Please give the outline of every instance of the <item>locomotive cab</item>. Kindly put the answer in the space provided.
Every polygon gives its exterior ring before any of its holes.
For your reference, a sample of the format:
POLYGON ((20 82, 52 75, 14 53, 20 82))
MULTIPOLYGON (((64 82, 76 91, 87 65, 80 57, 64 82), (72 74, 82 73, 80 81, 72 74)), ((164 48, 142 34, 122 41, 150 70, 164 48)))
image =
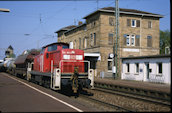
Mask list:
POLYGON ((72 90, 74 85, 75 86, 82 87, 89 87, 91 83, 92 88, 93 86, 93 78, 92 71, 90 71, 90 65, 89 61, 84 61, 84 51, 79 49, 69 49, 69 44, 65 43, 53 43, 43 47, 42 46, 42 50, 39 55, 35 57, 34 62, 34 69, 32 73, 32 74, 36 75, 40 75, 35 77, 38 81, 43 83, 49 81, 50 83, 50 87, 53 89, 57 90, 61 89, 61 86, 72 86, 72 90), (76 80, 75 78, 77 77, 77 84, 72 85, 74 84, 72 83, 76 83, 76 82, 75 82, 71 80, 76 80))

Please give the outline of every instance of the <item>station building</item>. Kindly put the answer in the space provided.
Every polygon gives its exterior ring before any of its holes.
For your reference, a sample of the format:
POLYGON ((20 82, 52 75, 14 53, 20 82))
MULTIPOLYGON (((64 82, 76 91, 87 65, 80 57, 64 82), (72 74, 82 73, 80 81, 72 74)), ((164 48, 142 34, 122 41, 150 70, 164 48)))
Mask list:
POLYGON ((151 82, 162 83, 171 84, 171 58, 170 54, 166 54, 164 55, 155 55, 143 56, 129 57, 125 57, 121 58, 122 60, 122 64, 121 79, 128 80, 134 80, 138 81, 151 82))
MULTIPOLYGON (((95 76, 100 76, 102 71, 106 76, 112 76, 112 65, 113 49, 113 45, 116 38, 114 34, 115 24, 115 17, 114 15, 115 11, 114 7, 106 7, 97 10, 82 18, 86 20, 86 23, 79 22, 77 26, 73 25, 62 28, 56 31, 58 40, 58 42, 65 42, 70 44, 70 48, 76 49, 80 49, 84 50, 85 54, 85 59, 91 61, 91 68, 95 70, 95 76)), ((157 14, 131 9, 126 9, 120 8, 119 25, 119 32, 118 49, 119 57, 139 56, 152 55, 158 55, 160 50, 159 45, 160 38, 159 23, 160 19, 164 16, 157 14)), ((121 69, 119 66, 119 73, 121 69)), ((121 60, 119 65, 121 65, 121 60)))

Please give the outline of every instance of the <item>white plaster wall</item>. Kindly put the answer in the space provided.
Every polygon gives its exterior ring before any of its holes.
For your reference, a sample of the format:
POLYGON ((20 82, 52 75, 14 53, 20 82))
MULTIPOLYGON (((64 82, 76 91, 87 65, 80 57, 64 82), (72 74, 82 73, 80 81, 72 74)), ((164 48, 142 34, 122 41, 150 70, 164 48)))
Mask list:
POLYGON ((171 84, 171 65, 170 58, 149 58, 145 59, 130 59, 124 60, 122 64, 121 79, 133 80, 142 81, 156 82, 163 83, 171 84), (147 79, 146 71, 146 67, 145 62, 149 62, 149 69, 152 69, 152 72, 149 73, 149 79, 147 79), (158 62, 162 62, 162 70, 163 68, 162 73, 163 71, 162 75, 160 74, 158 74, 158 70, 157 65, 158 62), (137 75, 135 72, 135 63, 139 63, 139 72, 137 75), (127 69, 126 63, 129 63, 130 65, 130 71, 129 73, 125 72, 128 70, 127 69))

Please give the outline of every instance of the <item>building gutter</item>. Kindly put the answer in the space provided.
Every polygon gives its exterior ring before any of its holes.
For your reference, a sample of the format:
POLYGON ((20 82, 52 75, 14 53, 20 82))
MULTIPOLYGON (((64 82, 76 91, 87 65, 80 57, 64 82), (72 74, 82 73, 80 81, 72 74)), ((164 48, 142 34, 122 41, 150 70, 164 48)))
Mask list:
MULTIPOLYGON (((138 13, 131 12, 119 11, 120 15, 121 13, 124 14, 128 14, 135 15, 144 16, 148 16, 155 17, 162 18, 165 16, 161 15, 156 14, 158 15, 152 14, 138 13)), ((92 14, 99 12, 97 11, 106 12, 114 13, 116 11, 110 10, 106 10, 100 9, 96 11, 95 11, 92 13, 82 18, 85 19, 89 16, 94 15, 92 14)))

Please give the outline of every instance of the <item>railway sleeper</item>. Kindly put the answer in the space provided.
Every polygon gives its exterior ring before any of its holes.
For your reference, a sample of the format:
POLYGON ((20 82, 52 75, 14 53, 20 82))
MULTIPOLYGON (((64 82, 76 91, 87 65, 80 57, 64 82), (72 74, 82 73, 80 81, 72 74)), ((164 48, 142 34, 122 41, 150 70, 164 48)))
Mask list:
POLYGON ((104 87, 107 85, 103 84, 99 83, 95 83, 95 87, 106 89, 111 90, 123 92, 132 94, 136 94, 141 96, 145 96, 153 98, 162 100, 169 101, 171 100, 170 94, 166 94, 168 93, 154 91, 141 89, 135 88, 125 87, 114 85, 108 85, 110 87, 104 87))

